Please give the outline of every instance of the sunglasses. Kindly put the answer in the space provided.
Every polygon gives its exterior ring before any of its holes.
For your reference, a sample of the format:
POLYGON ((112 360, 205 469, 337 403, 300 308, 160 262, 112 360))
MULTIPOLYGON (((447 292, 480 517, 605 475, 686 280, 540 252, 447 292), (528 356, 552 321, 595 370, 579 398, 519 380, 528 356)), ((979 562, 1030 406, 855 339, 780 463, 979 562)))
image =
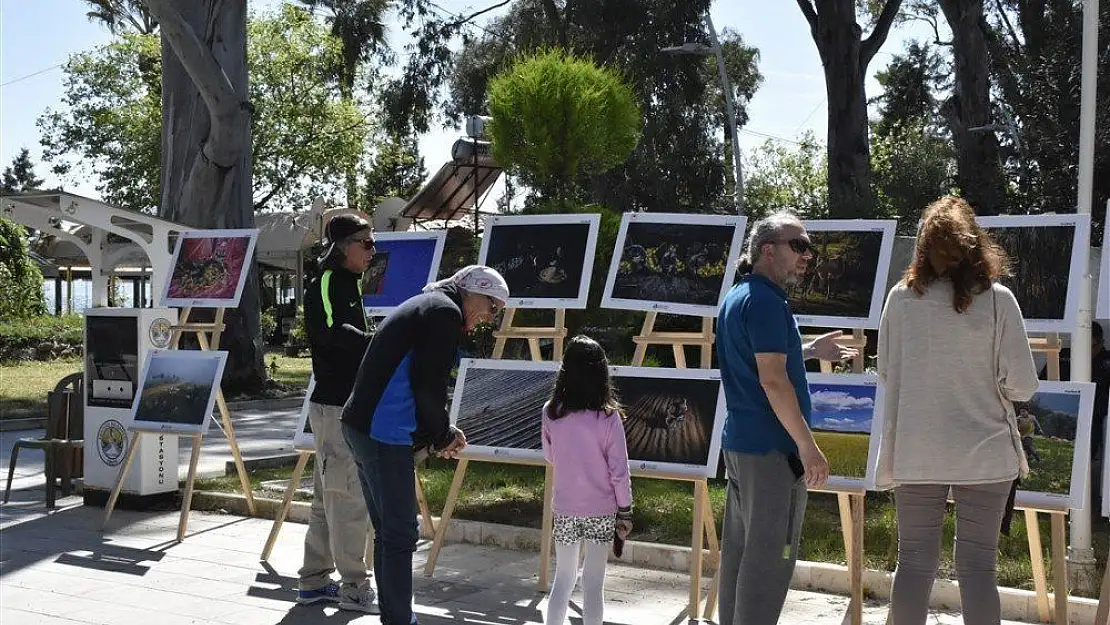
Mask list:
POLYGON ((808 252, 812 249, 812 243, 805 239, 797 238, 787 240, 774 242, 777 244, 787 244, 791 250, 798 254, 804 254, 808 252))
POLYGON ((487 295, 486 297, 489 302, 490 306, 490 314, 495 317, 501 312, 501 308, 497 301, 492 297, 487 295))
POLYGON ((365 238, 355 238, 351 239, 352 243, 360 245, 366 249, 371 250, 375 249, 376 245, 375 240, 370 237, 365 238))

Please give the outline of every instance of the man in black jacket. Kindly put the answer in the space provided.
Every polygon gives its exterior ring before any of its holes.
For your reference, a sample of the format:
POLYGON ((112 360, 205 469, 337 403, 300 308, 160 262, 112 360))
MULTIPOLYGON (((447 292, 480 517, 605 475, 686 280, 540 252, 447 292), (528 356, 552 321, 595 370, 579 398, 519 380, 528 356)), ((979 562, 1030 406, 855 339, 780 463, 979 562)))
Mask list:
POLYGON ((467 444, 462 432, 449 424, 447 391, 449 376, 458 359, 458 348, 465 332, 484 322, 490 322, 504 306, 510 293, 503 277, 490 267, 472 265, 463 269, 450 278, 424 287, 424 292, 407 300, 381 323, 362 360, 352 393, 342 411, 343 433, 357 463, 367 506, 374 529, 374 570, 377 583, 382 625, 409 625, 417 622, 412 610, 412 557, 418 538, 416 522, 417 508, 414 478, 416 450, 428 449, 451 458, 467 444))
POLYGON ((356 465, 343 438, 340 414, 351 392, 359 365, 369 342, 361 292, 361 279, 374 253, 374 241, 369 223, 355 215, 345 214, 331 218, 325 232, 328 249, 320 260, 322 273, 309 281, 305 290, 304 316, 311 354, 315 386, 309 401, 309 420, 314 437, 316 454, 313 473, 314 493, 308 531, 305 539, 303 565, 299 572, 298 602, 304 604, 326 601, 338 602, 341 609, 377 613, 375 593, 368 578, 365 554, 368 521, 356 465), (338 569, 341 584, 333 583, 330 575, 338 569))

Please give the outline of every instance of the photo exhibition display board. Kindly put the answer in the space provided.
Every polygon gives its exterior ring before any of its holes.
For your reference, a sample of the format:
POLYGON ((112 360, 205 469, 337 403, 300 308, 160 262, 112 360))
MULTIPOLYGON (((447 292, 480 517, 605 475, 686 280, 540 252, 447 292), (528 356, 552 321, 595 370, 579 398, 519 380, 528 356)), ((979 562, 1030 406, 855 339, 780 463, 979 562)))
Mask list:
POLYGON ((1096 319, 1110 319, 1110 250, 1107 241, 1110 237, 1108 237, 1104 234, 1103 244, 1101 250, 1101 260, 1099 278, 1099 282, 1094 310, 1096 319))
POLYGON ((813 246, 813 257, 800 281, 788 290, 789 302, 799 327, 816 327, 878 329, 895 239, 897 222, 893 220, 808 220, 803 223, 813 246))
POLYGON ((1083 259, 1089 252, 1090 215, 1064 215, 986 216, 977 218, 978 223, 993 236, 1010 257, 1013 275, 1001 280, 1014 294, 1020 306, 1028 333, 1052 332, 1073 333, 1076 326, 1083 259))
POLYGON ((191 435, 205 433, 211 420, 213 407, 222 377, 228 353, 224 351, 155 350, 147 354, 139 389, 132 408, 132 430, 191 435))
POLYGON ((259 229, 229 229, 225 230, 198 230, 183 232, 177 240, 173 255, 170 275, 163 290, 159 306, 171 307, 234 308, 238 306, 252 262, 259 229))
POLYGON ((883 388, 876 374, 838 374, 808 373, 807 378, 812 403, 811 428, 818 445, 825 454, 830 466, 829 490, 875 490, 875 471, 883 421, 883 388))
MULTIPOLYGON (((718 370, 611 367, 613 382, 624 408, 624 424, 629 454, 630 469, 637 475, 657 475, 696 478, 714 476, 720 448, 725 409, 718 370)), ((551 395, 559 364, 547 362, 464 359, 460 365, 451 412, 451 421, 466 433, 468 445, 463 455, 473 458, 543 464, 542 441, 542 408, 551 395)))
POLYGON ((310 401, 316 385, 314 375, 310 375, 310 379, 302 405, 298 419, 293 441, 293 449, 315 451, 314 438, 310 421, 308 417, 310 401))
POLYGON ((718 309, 733 281, 746 227, 746 216, 649 213, 625 213, 622 218, 601 304, 605 308, 667 313, 709 317, 716 316, 718 309))
POLYGON ((513 308, 582 309, 586 308, 601 215, 568 214, 563 215, 495 216, 486 221, 478 263, 495 268, 508 282, 510 296, 507 306, 513 308))
POLYGON ((1014 402, 1018 428, 1030 470, 1029 475, 1022 481, 1016 494, 1015 506, 1038 509, 1081 509, 1084 489, 1089 478, 1091 422, 1093 410, 1095 385, 1090 383, 1042 381, 1035 395, 1029 402, 1014 402))
POLYGON ((363 274, 362 291, 364 306, 369 316, 386 316, 396 307, 408 299, 420 293, 424 286, 436 279, 446 239, 446 231, 430 232, 385 232, 375 233, 375 252, 367 271, 363 274))

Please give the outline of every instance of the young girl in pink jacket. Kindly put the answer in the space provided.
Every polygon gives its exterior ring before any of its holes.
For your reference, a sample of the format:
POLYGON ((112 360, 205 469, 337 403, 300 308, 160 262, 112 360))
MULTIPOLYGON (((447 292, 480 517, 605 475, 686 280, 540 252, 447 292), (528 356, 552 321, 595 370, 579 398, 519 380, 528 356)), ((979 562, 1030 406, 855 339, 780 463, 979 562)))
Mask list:
POLYGON ((582 573, 583 625, 602 625, 604 602, 603 589, 608 553, 615 534, 625 540, 632 529, 631 514, 632 498, 623 417, 609 377, 609 366, 603 347, 585 335, 572 338, 565 352, 552 397, 543 410, 543 448, 546 459, 555 468, 554 505, 554 534, 557 561, 556 572, 547 607, 546 625, 564 625, 570 596, 576 582, 580 548, 585 543, 585 555, 582 573))

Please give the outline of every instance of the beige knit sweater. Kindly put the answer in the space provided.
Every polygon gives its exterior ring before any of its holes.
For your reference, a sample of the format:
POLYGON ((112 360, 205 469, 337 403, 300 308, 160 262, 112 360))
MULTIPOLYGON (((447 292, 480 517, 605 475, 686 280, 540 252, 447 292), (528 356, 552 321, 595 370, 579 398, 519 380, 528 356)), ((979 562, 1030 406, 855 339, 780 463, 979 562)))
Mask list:
POLYGON ((1020 308, 1011 291, 999 284, 975 297, 964 314, 953 309, 953 287, 948 280, 934 282, 921 297, 901 283, 890 291, 881 318, 878 343, 878 370, 885 387, 883 429, 876 470, 876 486, 881 489, 908 484, 974 484, 1011 480, 1028 470, 1017 431, 1012 401, 1029 401, 1039 384, 1020 308))

